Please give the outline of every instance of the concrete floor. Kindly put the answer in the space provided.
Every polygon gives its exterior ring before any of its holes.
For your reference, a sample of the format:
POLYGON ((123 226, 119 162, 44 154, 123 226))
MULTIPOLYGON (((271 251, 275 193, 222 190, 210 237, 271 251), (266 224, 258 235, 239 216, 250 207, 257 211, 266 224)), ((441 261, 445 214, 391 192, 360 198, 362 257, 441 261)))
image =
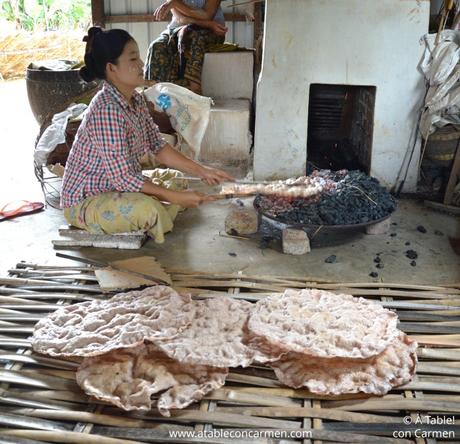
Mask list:
MULTIPOLYGON (((273 249, 261 249, 257 240, 238 240, 222 236, 224 221, 230 201, 219 201, 180 214, 173 232, 167 235, 165 244, 156 244, 151 240, 140 250, 85 249, 68 251, 66 253, 98 260, 110 260, 146 255, 155 256, 166 268, 177 268, 211 272, 215 271, 224 272, 243 271, 248 274, 267 275, 304 276, 335 281, 364 282, 374 281, 425 284, 448 284, 460 281, 460 256, 456 255, 449 243, 449 237, 460 237, 460 219, 428 209, 416 201, 402 200, 393 216, 390 234, 371 236, 358 232, 341 239, 325 237, 317 241, 311 253, 303 256, 292 256, 281 254, 279 245, 273 245, 273 249), (404 253, 409 249, 415 250, 419 255, 414 268, 404 253), (376 269, 373 260, 379 252, 384 269, 376 269), (325 259, 332 254, 337 256, 336 263, 326 264, 325 259), (417 225, 423 225, 428 233, 417 232, 417 225), (373 270, 380 274, 376 279, 368 276, 373 270), (443 233, 435 235, 436 229, 443 233)), ((0 126, 2 142, 2 161, 0 165, 0 205, 16 199, 43 200, 39 186, 33 174, 32 161, 34 142, 38 129, 28 106, 25 81, 0 82, 0 126)), ((41 264, 71 264, 68 260, 57 258, 50 240, 58 237, 57 228, 65 222, 59 210, 48 207, 44 212, 0 223, 0 275, 4 276, 8 270, 21 260, 41 264)))

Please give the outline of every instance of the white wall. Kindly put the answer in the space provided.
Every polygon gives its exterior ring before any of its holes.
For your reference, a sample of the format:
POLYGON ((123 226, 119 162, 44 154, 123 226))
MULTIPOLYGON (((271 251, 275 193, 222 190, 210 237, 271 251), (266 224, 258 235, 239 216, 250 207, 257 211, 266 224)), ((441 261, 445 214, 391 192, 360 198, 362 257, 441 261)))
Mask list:
MULTIPOLYGON (((282 178, 305 174, 307 147, 309 88, 312 83, 359 85, 377 86, 371 173, 387 186, 394 184, 406 152, 412 145, 411 135, 416 125, 417 111, 422 102, 424 89, 423 79, 417 68, 423 49, 418 40, 427 31, 430 5, 429 0, 381 0, 377 1, 347 0, 267 0, 262 73, 258 83, 256 117, 254 170, 256 179, 282 178)), ((405 189, 414 189, 417 177, 418 145, 405 189)))
MULTIPOLYGON (((122 23, 108 24, 106 28, 121 28, 127 30, 137 40, 141 54, 145 59, 150 42, 157 38, 166 27, 168 23, 162 22, 152 22, 150 23, 122 23)), ((105 15, 128 14, 152 14, 155 9, 164 2, 161 0, 105 0, 105 15)), ((253 48, 254 30, 253 22, 227 22, 228 31, 226 37, 226 41, 238 43, 241 47, 253 48)), ((223 5, 224 12, 233 12, 232 8, 228 6, 232 3, 241 3, 234 0, 232 2, 226 1, 223 5)))

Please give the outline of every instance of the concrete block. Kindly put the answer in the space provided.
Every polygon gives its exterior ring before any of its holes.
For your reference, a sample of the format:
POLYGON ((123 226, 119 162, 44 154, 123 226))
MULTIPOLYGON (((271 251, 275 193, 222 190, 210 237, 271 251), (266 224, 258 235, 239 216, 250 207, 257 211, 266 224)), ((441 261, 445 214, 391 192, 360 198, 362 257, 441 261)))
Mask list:
POLYGON ((205 163, 220 163, 224 165, 238 165, 242 163, 249 163, 252 138, 249 128, 250 120, 250 104, 249 100, 217 100, 211 110, 209 123, 201 147, 199 159, 205 163))
POLYGON ((383 221, 372 225, 366 226, 366 234, 371 235, 379 235, 388 233, 389 230, 391 225, 391 218, 389 218, 383 221))
POLYGON ((247 99, 252 100, 253 90, 253 74, 254 56, 252 51, 239 51, 237 52, 206 53, 202 73, 202 92, 204 96, 212 97, 214 99, 247 99))
POLYGON ((252 207, 247 207, 242 204, 235 203, 231 205, 225 220, 225 232, 232 235, 255 234, 258 230, 258 212, 252 207))
POLYGON ((287 254, 296 255, 302 255, 307 253, 311 251, 310 242, 306 232, 302 230, 287 228, 282 231, 282 243, 283 253, 287 254))

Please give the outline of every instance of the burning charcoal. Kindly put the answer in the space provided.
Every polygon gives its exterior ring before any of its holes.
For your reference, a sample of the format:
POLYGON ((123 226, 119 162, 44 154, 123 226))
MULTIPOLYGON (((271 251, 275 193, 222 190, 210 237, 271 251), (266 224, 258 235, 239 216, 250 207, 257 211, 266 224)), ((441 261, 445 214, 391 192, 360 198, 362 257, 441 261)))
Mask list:
POLYGON ((434 234, 438 236, 442 236, 444 235, 443 232, 439 231, 440 230, 436 230, 435 229, 434 234))
POLYGON ((310 225, 350 225, 378 220, 390 214, 396 207, 396 202, 386 189, 380 185, 378 181, 359 171, 351 171, 341 174, 327 170, 314 170, 310 177, 320 179, 323 192, 314 196, 303 198, 293 198, 274 196, 258 196, 255 203, 263 213, 286 223, 300 223, 310 225))
POLYGON ((373 278, 377 278, 378 277, 378 273, 376 272, 372 272, 368 275, 373 278))
POLYGON ((325 263, 335 263, 337 259, 336 255, 333 255, 329 256, 329 257, 325 259, 325 263))
POLYGON ((413 259, 410 263, 411 266, 415 267, 416 265, 416 261, 414 260, 413 259))
POLYGON ((417 231, 421 232, 422 233, 426 233, 427 231, 425 227, 421 225, 420 225, 416 227, 417 231))
POLYGON ((418 257, 418 255, 416 251, 412 250, 407 250, 405 254, 407 258, 412 259, 417 259, 418 257))

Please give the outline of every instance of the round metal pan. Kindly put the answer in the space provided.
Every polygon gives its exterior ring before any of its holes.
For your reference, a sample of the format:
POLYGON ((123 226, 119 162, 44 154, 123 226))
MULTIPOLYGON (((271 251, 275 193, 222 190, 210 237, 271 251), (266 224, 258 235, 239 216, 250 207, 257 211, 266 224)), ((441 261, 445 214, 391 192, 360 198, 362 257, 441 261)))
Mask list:
POLYGON ((280 219, 267 214, 261 210, 259 205, 260 199, 260 195, 257 195, 253 203, 254 207, 260 214, 269 219, 277 224, 281 224, 286 226, 286 228, 293 228, 302 229, 307 231, 312 232, 320 230, 323 232, 328 231, 339 231, 354 230, 360 228, 362 228, 379 223, 386 220, 393 214, 391 213, 381 218, 363 223, 343 225, 316 225, 310 224, 292 223, 286 222, 280 219))

